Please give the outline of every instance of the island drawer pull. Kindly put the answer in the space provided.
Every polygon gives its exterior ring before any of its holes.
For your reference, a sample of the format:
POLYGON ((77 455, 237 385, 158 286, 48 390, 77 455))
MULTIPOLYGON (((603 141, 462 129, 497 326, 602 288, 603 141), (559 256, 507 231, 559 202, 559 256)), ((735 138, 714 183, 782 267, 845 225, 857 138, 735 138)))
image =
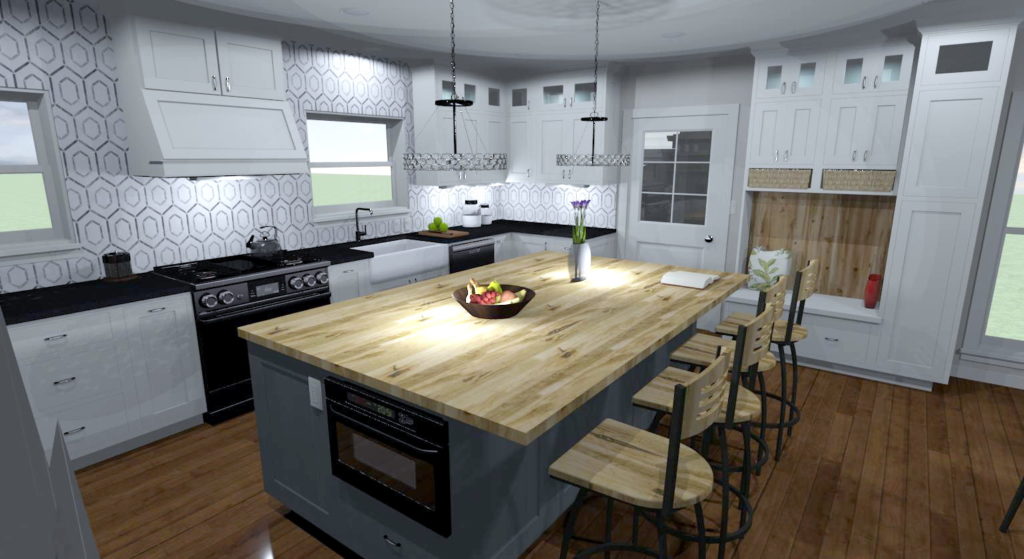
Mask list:
POLYGON ((830 342, 838 342, 839 340, 839 338, 831 337, 824 337, 824 340, 830 342))
POLYGON ((56 341, 64 339, 68 337, 68 334, 64 333, 65 334, 62 334, 51 336, 44 338, 44 341, 47 342, 56 341))
POLYGON ((393 547, 397 548, 402 546, 403 545, 399 542, 394 541, 389 538, 388 535, 384 535, 383 537, 386 542, 393 547))
POLYGON ((157 313, 166 310, 166 307, 158 307, 156 308, 150 309, 146 312, 151 313, 157 313))
POLYGON ((53 381, 52 385, 57 386, 67 384, 73 382, 77 380, 77 376, 73 376, 65 378, 55 381, 53 381))
POLYGON ((83 426, 85 425, 72 429, 68 431, 64 431, 62 434, 66 436, 76 434, 85 430, 86 426, 83 426))

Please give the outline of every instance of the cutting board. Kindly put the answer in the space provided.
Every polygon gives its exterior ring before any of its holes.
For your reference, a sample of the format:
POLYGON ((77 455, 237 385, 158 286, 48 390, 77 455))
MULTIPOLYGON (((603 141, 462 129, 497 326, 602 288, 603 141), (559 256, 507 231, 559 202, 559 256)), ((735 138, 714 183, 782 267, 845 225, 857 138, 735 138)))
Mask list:
POLYGON ((452 230, 451 229, 445 232, 421 231, 417 234, 424 236, 446 239, 451 239, 468 236, 469 232, 466 231, 452 230))

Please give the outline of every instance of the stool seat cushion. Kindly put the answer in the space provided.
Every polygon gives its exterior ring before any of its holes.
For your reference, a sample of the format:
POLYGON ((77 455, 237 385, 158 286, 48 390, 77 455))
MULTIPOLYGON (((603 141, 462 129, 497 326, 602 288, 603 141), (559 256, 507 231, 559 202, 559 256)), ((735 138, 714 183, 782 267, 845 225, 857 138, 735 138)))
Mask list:
MULTIPOLYGON (((745 324, 754 319, 754 315, 746 313, 742 313, 737 312, 731 314, 721 323, 715 328, 716 332, 725 335, 736 336, 740 325, 745 324)), ((785 337, 787 324, 787 320, 781 319, 774 323, 772 338, 772 343, 782 342, 786 341, 785 337)), ((792 341, 797 342, 807 337, 808 331, 806 327, 798 324, 793 324, 792 341)))
MULTIPOLYGON (((611 419, 606 419, 549 466, 549 474, 558 479, 635 506, 653 509, 661 508, 669 439, 611 419)), ((676 487, 672 508, 680 509, 704 500, 712 493, 714 481, 711 467, 699 453, 684 445, 680 445, 676 487)))
MULTIPOLYGON (((634 395, 632 403, 637 406, 670 414, 672 410, 674 389, 677 384, 688 386, 699 374, 669 366, 661 373, 634 395)), ((761 402, 758 395, 741 385, 738 389, 736 408, 734 415, 734 423, 741 423, 753 421, 761 417, 761 402)), ((717 423, 725 423, 727 410, 723 405, 716 420, 717 423)))
MULTIPOLYGON (((705 367, 709 366, 717 356, 718 348, 721 347, 735 351, 735 341, 716 336, 701 333, 697 333, 670 355, 671 361, 705 367)), ((758 370, 762 372, 769 371, 775 367, 777 363, 775 356, 770 352, 766 352, 765 356, 758 361, 758 370)))

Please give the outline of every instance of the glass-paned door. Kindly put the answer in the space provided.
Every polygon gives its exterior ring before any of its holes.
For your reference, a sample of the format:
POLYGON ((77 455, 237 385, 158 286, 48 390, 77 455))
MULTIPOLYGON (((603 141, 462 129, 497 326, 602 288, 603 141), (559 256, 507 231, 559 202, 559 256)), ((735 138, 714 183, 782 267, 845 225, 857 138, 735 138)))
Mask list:
POLYGON ((695 131, 663 131, 645 132, 644 139, 643 179, 641 185, 641 220, 648 221, 701 225, 705 222, 710 166, 712 130, 695 131))

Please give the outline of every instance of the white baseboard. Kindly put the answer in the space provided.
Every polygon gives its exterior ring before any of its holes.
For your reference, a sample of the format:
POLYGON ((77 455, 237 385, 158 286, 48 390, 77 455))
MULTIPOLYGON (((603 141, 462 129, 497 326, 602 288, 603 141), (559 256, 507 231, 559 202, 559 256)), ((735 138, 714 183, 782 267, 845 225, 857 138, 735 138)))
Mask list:
POLYGON ((875 371, 820 361, 814 359, 801 357, 798 352, 798 360, 801 367, 806 366, 826 371, 860 378, 928 392, 932 390, 933 383, 926 381, 922 381, 875 371))
POLYGON ((1004 366, 991 362, 987 362, 961 357, 954 365, 952 376, 969 380, 1018 389, 1024 389, 1024 370, 1012 367, 1004 366))

